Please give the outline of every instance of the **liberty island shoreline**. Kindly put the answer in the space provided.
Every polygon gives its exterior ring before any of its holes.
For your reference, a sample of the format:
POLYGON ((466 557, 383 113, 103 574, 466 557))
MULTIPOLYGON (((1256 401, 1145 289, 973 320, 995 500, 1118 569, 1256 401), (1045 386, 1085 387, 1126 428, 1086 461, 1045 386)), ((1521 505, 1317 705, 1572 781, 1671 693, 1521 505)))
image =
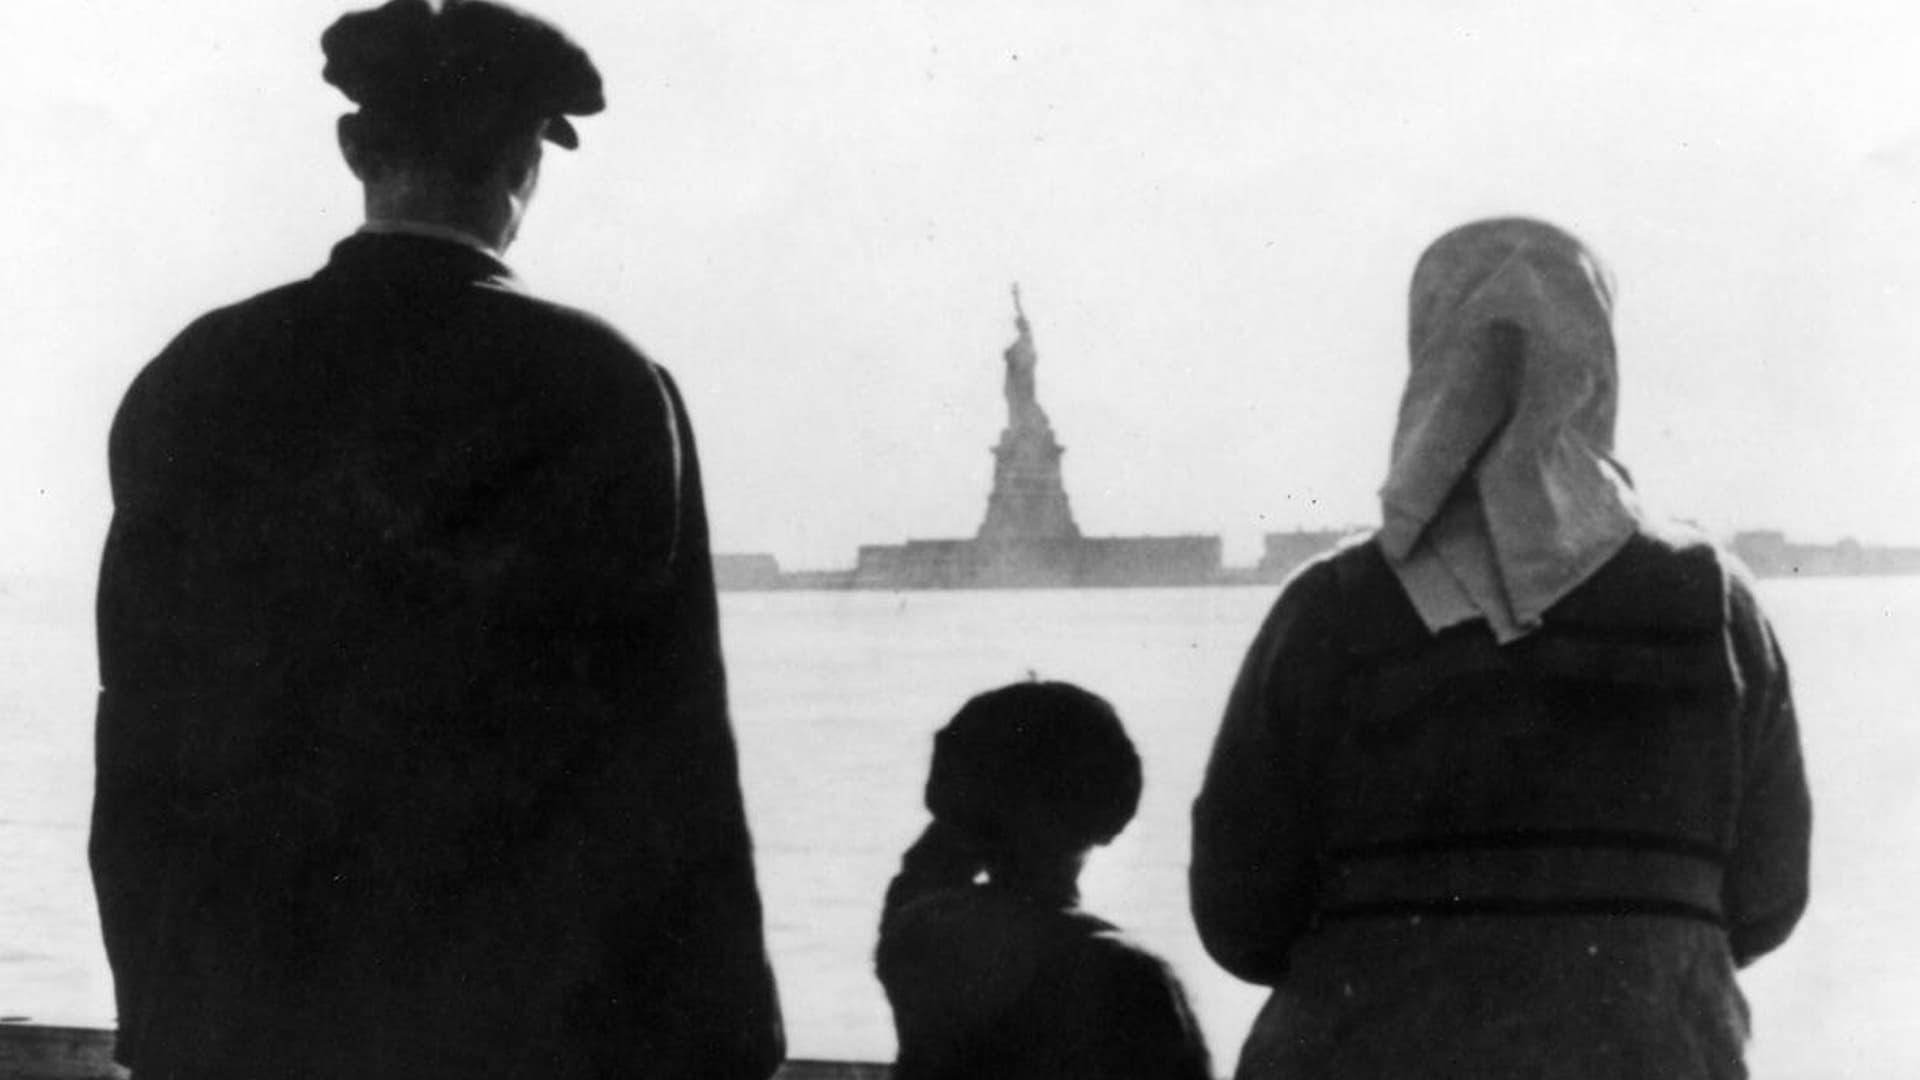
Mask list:
MULTIPOLYGON (((909 540, 900 545, 861 545, 854 568, 787 570, 772 553, 715 554, 716 585, 723 592, 989 590, 1027 588, 1158 588, 1277 586, 1310 559, 1371 531, 1371 526, 1264 533, 1262 558, 1250 566, 1225 565, 1219 536, 1194 534, 1159 537, 1090 538, 1075 542, 1080 549, 1048 551, 1049 544, 1030 544, 1016 556, 1042 552, 1043 565, 1070 566, 1081 552, 1094 552, 1095 573, 1002 577, 996 569, 1009 561, 1006 550, 971 540, 909 540), (1201 554, 1193 561, 1140 565, 1123 558, 1099 557, 1105 544, 1127 555, 1155 547, 1201 554)), ((1825 544, 1797 540, 1776 529, 1739 530, 1723 542, 1758 578, 1899 577, 1920 576, 1920 546, 1874 545, 1848 538, 1825 544)))

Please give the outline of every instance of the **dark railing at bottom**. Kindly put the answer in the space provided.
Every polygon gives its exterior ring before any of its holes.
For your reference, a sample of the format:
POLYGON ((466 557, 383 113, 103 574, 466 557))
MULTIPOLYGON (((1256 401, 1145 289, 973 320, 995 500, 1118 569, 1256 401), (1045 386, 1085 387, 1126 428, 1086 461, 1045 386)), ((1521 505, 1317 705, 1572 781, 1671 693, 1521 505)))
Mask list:
MULTIPOLYGON (((0 1023, 0 1080, 113 1080, 129 1075, 111 1061, 113 1033, 108 1030, 23 1024, 0 1023)), ((835 1062, 800 1059, 786 1062, 776 1075, 776 1080, 887 1080, 891 1069, 884 1064, 835 1062)))

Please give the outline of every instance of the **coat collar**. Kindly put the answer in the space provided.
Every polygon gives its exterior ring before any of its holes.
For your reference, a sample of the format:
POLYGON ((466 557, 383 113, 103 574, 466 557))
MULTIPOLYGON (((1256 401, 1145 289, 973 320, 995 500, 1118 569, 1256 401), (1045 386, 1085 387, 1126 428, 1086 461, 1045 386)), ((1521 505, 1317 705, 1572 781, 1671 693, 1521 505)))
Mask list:
POLYGON ((384 232, 361 232, 348 237, 336 244, 323 274, 415 281, 424 284, 481 284, 522 292, 518 278, 497 258, 471 246, 444 239, 406 233, 384 232))

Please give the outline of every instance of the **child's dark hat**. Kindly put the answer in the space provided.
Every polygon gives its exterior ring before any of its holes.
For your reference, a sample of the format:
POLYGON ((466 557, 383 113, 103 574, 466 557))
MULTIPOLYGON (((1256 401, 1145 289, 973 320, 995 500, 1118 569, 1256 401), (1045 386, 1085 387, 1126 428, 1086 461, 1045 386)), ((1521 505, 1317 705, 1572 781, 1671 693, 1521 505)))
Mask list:
POLYGON ((1124 828, 1136 811, 1142 788, 1141 762, 1113 707, 1101 697, 1066 682, 1030 682, 1011 685, 973 697, 938 734, 925 798, 934 817, 995 843, 1018 842, 1020 832, 1043 822, 1054 840, 1079 849, 1108 842, 1124 828))

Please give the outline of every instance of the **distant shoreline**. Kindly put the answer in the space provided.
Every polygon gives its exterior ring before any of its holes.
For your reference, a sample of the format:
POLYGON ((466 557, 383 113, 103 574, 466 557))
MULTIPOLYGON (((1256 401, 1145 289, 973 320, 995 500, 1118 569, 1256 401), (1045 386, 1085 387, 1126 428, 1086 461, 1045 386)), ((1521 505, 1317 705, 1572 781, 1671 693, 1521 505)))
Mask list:
MULTIPOLYGON (((1217 536, 1082 538, 1036 541, 931 540, 895 545, 862 545, 853 568, 786 571, 771 553, 716 554, 714 575, 721 592, 882 590, 917 591, 974 589, 1207 587, 1279 584, 1309 559, 1366 530, 1356 527, 1326 530, 1297 530, 1265 534, 1263 558, 1250 567, 1223 566, 1217 536)), ((1736 532, 1727 546, 1756 576, 1764 579, 1822 577, 1891 577, 1920 575, 1920 546, 1867 545, 1848 538, 1829 544, 1797 543, 1777 529, 1736 532)))

